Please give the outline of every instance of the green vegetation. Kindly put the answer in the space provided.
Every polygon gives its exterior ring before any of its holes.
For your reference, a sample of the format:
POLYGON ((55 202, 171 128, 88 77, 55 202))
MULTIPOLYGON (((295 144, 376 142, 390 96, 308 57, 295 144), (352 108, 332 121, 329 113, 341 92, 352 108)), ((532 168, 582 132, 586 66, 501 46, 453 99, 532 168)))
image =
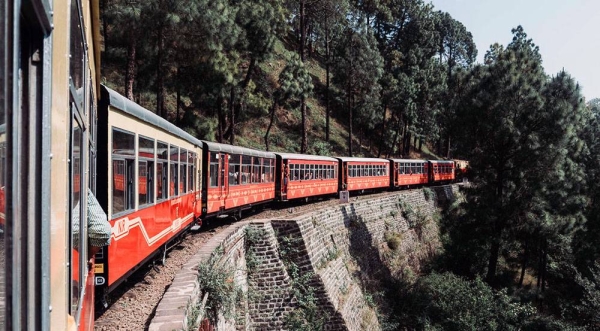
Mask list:
MULTIPOLYGON (((312 285, 314 273, 301 271, 295 261, 302 253, 298 247, 302 239, 289 236, 278 236, 279 242, 279 251, 280 257, 283 262, 290 277, 293 295, 296 301, 297 308, 287 315, 285 325, 286 329, 297 331, 304 330, 316 331, 317 330, 324 330, 330 315, 320 307, 315 288, 312 285)), ((328 256, 335 256, 336 252, 328 256)))
POLYGON ((403 237, 401 233, 388 231, 384 233, 384 239, 390 249, 395 251, 396 250, 400 247, 402 240, 403 237))
MULTIPOLYGON (((513 29, 513 40, 507 45, 494 44, 486 51, 485 63, 475 64, 477 52, 471 34, 462 23, 421 0, 396 1, 298 0, 231 0, 149 1, 106 0, 101 2, 105 51, 102 57, 103 82, 199 138, 251 147, 281 151, 362 156, 414 156, 415 151, 470 160, 469 178, 475 185, 465 191, 465 199, 451 207, 440 222, 444 248, 438 260, 426 270, 445 276, 431 276, 431 283, 451 282, 466 299, 474 288, 484 292, 489 301, 520 312, 484 322, 467 318, 450 322, 435 319, 434 310, 424 310, 432 328, 487 328, 491 329, 579 327, 593 329, 600 327, 592 317, 600 281, 595 268, 600 259, 600 100, 585 101, 574 78, 565 72, 545 73, 539 49, 520 26, 513 29)), ((290 325, 309 325, 317 330, 322 321, 306 276, 289 263, 301 309, 290 319, 290 325)), ((227 271, 212 275, 207 269, 206 285, 218 300, 209 307, 227 306, 234 289, 226 287, 227 271)), ((409 329, 429 325, 398 310, 391 315, 399 320, 381 321, 381 325, 401 325, 409 329)), ((399 201, 402 215, 417 232, 429 220, 399 201)), ((390 298, 406 297, 421 289, 395 284, 389 286, 390 298)), ((481 316, 480 307, 464 303, 464 316, 481 316)), ((432 305, 442 312, 453 308, 433 297, 432 305)), ((350 218, 350 228, 360 228, 360 219, 350 218)), ((247 257, 250 270, 256 261, 247 257)), ((426 289, 440 286, 424 282, 426 289)), ((433 197, 424 190, 426 200, 433 197)))
MULTIPOLYGON (((201 263, 198 267, 198 281, 201 292, 200 298, 203 298, 205 294, 208 294, 205 309, 206 313, 204 316, 210 319, 213 324, 216 324, 219 314, 222 314, 225 318, 230 319, 235 317, 235 308, 241 301, 244 295, 242 289, 235 285, 234 276, 234 269, 221 264, 222 248, 212 254, 207 263, 201 263)), ((200 312, 198 306, 192 308, 194 313, 190 315, 197 316, 200 312)), ((202 300, 200 299, 197 305, 200 305, 202 300)), ((195 318, 190 322, 194 323, 195 318)))

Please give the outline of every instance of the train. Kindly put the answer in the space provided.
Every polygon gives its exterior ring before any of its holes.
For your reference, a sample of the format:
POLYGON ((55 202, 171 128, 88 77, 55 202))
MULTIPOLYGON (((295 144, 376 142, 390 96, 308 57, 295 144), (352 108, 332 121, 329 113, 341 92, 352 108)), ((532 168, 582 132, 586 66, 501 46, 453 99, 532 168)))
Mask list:
POLYGON ((272 152, 200 140, 100 83, 101 44, 99 0, 7 0, 0 2, 0 36, 4 46, 0 48, 0 245, 0 330, 93 330, 96 305, 138 269, 160 254, 165 254, 174 240, 191 227, 226 215, 240 218, 243 211, 263 204, 336 196, 341 192, 358 193, 435 184, 456 180, 457 163, 451 160, 423 160, 335 157, 272 152), (79 222, 87 212, 88 190, 95 196, 106 213, 111 227, 111 243, 92 257, 89 250, 86 222, 79 222))

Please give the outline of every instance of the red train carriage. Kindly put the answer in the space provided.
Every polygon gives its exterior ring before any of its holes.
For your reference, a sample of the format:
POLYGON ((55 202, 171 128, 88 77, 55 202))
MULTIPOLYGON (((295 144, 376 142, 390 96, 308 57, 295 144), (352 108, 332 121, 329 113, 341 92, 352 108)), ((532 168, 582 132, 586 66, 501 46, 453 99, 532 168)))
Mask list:
POLYGON ((390 160, 385 159, 371 158, 343 157, 336 157, 340 162, 340 176, 339 187, 340 191, 347 190, 347 191, 368 190, 390 187, 390 160))
POLYGON ((392 159, 392 183, 393 187, 420 185, 428 184, 429 180, 429 163, 425 160, 399 159, 392 159))
POLYGON ((216 216, 226 214, 241 213, 242 210, 248 209, 255 205, 271 201, 275 198, 275 154, 252 149, 217 143, 203 141, 202 184, 202 213, 207 216, 216 216))
POLYGON ((455 177, 455 165, 453 161, 429 161, 430 165, 430 183, 441 182, 447 182, 454 181, 455 177))
POLYGON ((339 162, 337 159, 329 157, 287 153, 275 153, 277 162, 276 165, 276 197, 279 201, 283 201, 325 195, 332 195, 337 193, 338 185, 338 176, 339 162))
POLYGON ((95 268, 97 289, 101 287, 111 290, 157 252, 166 250, 167 244, 201 216, 200 189, 198 172, 202 153, 201 142, 170 123, 108 88, 102 87, 102 106, 99 113, 98 162, 98 182, 108 184, 98 186, 98 199, 106 210, 112 227, 112 243, 97 256, 95 268))

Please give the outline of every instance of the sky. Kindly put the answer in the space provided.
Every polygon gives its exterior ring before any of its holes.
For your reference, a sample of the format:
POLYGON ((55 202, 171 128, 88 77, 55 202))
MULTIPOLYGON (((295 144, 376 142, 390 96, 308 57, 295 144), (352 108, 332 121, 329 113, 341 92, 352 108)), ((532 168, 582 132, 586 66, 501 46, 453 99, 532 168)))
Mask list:
POLYGON ((587 101, 600 97, 600 0, 431 0, 435 10, 447 11, 453 18, 461 22, 472 35, 478 51, 477 61, 481 63, 486 52, 493 43, 497 42, 505 46, 512 41, 511 29, 521 25, 528 36, 539 47, 545 72, 550 75, 554 75, 564 69, 578 82, 587 101))

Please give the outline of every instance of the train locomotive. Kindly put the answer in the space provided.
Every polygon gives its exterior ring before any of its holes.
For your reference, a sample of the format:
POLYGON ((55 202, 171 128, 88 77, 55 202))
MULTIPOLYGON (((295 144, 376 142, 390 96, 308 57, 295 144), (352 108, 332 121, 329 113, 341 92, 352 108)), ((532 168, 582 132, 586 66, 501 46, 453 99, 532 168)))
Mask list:
POLYGON ((0 245, 0 330, 93 330, 94 305, 129 277, 131 273, 168 249, 181 234, 194 225, 226 215, 240 217, 244 210, 269 203, 305 200, 333 196, 345 191, 355 194, 448 182, 455 180, 455 162, 449 161, 336 157, 270 152, 200 140, 100 83, 100 41, 99 0, 9 0, 0 2, 0 36, 4 43, 0 50, 0 245), (112 231, 110 246, 105 247, 90 260, 86 223, 78 221, 87 213, 87 190, 93 193, 107 214, 112 231))

